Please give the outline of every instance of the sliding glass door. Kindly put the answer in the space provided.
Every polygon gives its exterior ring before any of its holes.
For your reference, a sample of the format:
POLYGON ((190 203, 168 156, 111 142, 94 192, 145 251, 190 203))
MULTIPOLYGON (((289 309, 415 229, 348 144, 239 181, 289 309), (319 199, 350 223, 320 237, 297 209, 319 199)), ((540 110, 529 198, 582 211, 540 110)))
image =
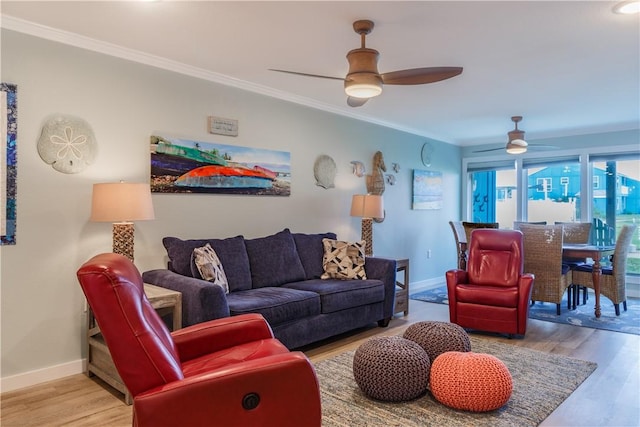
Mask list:
MULTIPOLYGON (((637 156, 619 155, 607 155, 605 156, 590 156, 590 165, 592 177, 593 193, 591 210, 594 221, 594 238, 596 244, 609 244, 614 243, 616 237, 624 224, 637 224, 640 228, 640 160, 637 156)), ((640 274, 640 230, 636 230, 633 236, 626 270, 631 274, 640 274)))

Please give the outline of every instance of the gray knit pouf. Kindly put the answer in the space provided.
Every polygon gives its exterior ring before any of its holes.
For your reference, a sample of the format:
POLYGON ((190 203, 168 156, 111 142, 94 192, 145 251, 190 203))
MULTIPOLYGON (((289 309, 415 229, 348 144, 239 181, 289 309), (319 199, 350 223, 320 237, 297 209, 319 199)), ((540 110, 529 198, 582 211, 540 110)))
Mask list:
POLYGON ((372 338, 364 343, 356 350, 353 361, 353 370, 355 381, 363 392, 370 397, 382 401, 407 401, 418 397, 426 392, 430 373, 430 361, 426 352, 416 343, 398 336, 372 338))
POLYGON ((450 351, 467 352, 471 351, 471 346, 469 336, 463 328, 456 324, 446 322, 427 321, 416 323, 408 327, 404 332, 403 337, 420 345, 427 353, 432 363, 440 354, 450 351))

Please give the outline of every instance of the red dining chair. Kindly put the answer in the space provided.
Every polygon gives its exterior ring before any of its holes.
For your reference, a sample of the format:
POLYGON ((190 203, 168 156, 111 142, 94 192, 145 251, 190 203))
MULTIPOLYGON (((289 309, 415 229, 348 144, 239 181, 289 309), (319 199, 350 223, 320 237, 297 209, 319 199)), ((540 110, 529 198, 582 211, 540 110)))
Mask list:
POLYGON ((524 259, 523 254, 523 236, 520 231, 501 229, 477 229, 472 231, 469 244, 467 270, 454 269, 446 272, 446 278, 449 303, 450 321, 465 328, 514 335, 524 335, 526 331, 530 300, 534 276, 523 272, 524 259))
POLYGON ((280 426, 321 425, 321 405, 318 382, 312 364, 301 352, 291 352, 274 337, 268 324, 260 314, 242 315, 201 323, 170 333, 144 294, 142 279, 138 270, 127 257, 110 253, 95 256, 82 265, 76 276, 93 311, 118 372, 133 397, 133 426, 280 426))

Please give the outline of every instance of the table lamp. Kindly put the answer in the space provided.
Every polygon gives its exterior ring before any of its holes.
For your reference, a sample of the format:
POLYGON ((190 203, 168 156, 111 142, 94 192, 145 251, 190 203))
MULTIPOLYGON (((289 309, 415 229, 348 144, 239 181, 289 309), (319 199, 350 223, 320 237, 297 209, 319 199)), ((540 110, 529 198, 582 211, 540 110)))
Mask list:
POLYGON ((154 219, 154 212, 149 184, 143 183, 127 183, 122 181, 118 183, 102 183, 93 185, 91 221, 98 222, 113 222, 113 252, 127 257, 133 262, 134 256, 134 228, 133 221, 154 219))
POLYGON ((373 218, 380 218, 384 217, 384 209, 382 195, 362 194, 357 194, 352 197, 351 211, 350 216, 362 217, 362 223, 361 238, 366 242, 365 253, 366 256, 373 256, 373 247, 372 228, 373 218))

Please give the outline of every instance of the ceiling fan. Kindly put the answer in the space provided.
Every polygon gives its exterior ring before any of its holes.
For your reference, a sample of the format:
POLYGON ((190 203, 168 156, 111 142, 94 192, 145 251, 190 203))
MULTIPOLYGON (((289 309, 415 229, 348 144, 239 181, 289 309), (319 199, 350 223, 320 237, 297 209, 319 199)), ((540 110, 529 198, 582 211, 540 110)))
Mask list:
POLYGON ((358 107, 364 105, 368 99, 382 94, 382 84, 395 85, 416 85, 436 82, 448 79, 462 73, 463 67, 438 67, 407 69, 382 74, 378 73, 377 64, 379 51, 365 47, 365 37, 373 30, 374 24, 371 20, 358 20, 353 23, 354 31, 361 35, 361 47, 348 52, 347 57, 349 64, 349 70, 347 76, 343 78, 313 74, 277 69, 269 69, 274 71, 310 77, 338 80, 344 81, 345 91, 348 97, 347 104, 352 107, 358 107))
POLYGON ((558 148, 550 145, 529 145, 524 139, 525 131, 518 129, 518 123, 522 120, 522 116, 512 116, 511 119, 514 123, 515 127, 512 131, 508 132, 508 141, 505 148, 496 148, 473 151, 476 153, 506 150, 507 153, 512 154, 521 154, 527 152, 528 148, 558 148))

